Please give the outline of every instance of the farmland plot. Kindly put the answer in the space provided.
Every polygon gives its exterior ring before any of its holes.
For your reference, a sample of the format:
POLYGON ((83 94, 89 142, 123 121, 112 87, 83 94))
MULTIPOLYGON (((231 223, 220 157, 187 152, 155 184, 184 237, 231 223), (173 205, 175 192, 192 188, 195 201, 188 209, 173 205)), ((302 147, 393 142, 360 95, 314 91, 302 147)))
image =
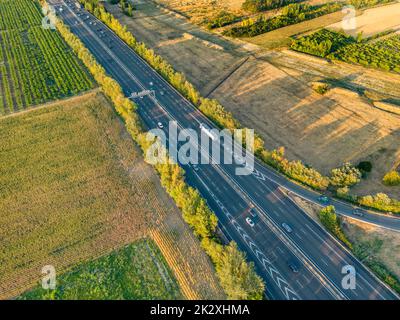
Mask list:
POLYGON ((39 104, 57 98, 68 96, 87 90, 93 86, 91 78, 81 65, 78 59, 70 50, 56 31, 42 27, 43 17, 37 2, 29 0, 0 0, 0 115, 23 109, 29 106, 39 104))
MULTIPOLYGON (((53 265, 60 276, 82 262, 106 256, 111 252, 137 240, 151 237, 158 246, 176 280, 176 285, 171 284, 172 290, 153 290, 156 283, 160 283, 160 279, 149 264, 148 272, 141 274, 144 280, 149 279, 142 292, 134 288, 125 298, 172 298, 180 296, 175 286, 179 286, 184 298, 223 299, 224 295, 216 277, 212 264, 188 226, 182 219, 182 214, 165 191, 152 167, 144 162, 139 149, 134 145, 130 136, 110 104, 101 94, 90 93, 48 106, 0 117, 0 194, 0 299, 14 297, 35 286, 42 276, 41 270, 44 265, 53 265), (154 237, 155 232, 162 236, 154 237)), ((123 263, 128 269, 137 274, 137 269, 133 266, 123 263)))
POLYGON ((148 239, 144 239, 136 241, 132 244, 92 261, 84 263, 74 268, 70 271, 58 277, 58 285, 54 291, 48 291, 39 286, 23 294, 19 299, 33 300, 44 299, 75 300, 109 300, 170 299, 182 298, 175 280, 169 268, 160 252, 153 242, 148 239))

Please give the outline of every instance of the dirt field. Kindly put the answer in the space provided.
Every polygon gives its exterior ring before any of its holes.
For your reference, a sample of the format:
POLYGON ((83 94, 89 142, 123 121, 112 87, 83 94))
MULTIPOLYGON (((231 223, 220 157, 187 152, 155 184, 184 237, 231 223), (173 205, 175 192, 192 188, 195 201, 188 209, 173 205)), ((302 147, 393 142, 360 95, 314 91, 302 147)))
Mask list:
POLYGON ((207 18, 214 16, 223 10, 233 12, 237 14, 243 14, 241 7, 244 0, 155 0, 155 2, 159 3, 168 8, 181 14, 190 19, 193 23, 200 24, 207 18))
MULTIPOLYGON (((394 3, 396 4, 387 5, 375 8, 365 10, 362 14, 356 17, 356 30, 346 30, 346 33, 355 36, 362 31, 364 37, 369 37, 384 31, 391 30, 400 30, 400 3, 394 3)), ((334 30, 338 30, 342 29, 342 23, 338 22, 327 27, 334 30)))
POLYGON ((187 19, 165 12, 161 9, 156 7, 151 1, 142 1, 137 6, 138 10, 135 12, 134 19, 122 14, 118 6, 106 4, 107 9, 115 15, 123 24, 127 25, 129 30, 133 33, 138 40, 145 42, 148 46, 153 48, 173 65, 176 70, 184 72, 187 78, 205 95, 229 73, 238 64, 246 57, 245 51, 240 48, 241 45, 228 41, 214 34, 208 33, 193 24, 188 23, 187 19))
POLYGON ((174 249, 168 260, 177 262, 170 265, 185 297, 214 298, 224 297, 216 279, 210 262, 189 229, 182 220, 180 212, 162 188, 153 169, 142 161, 140 152, 134 145, 124 127, 103 95, 91 95, 80 98, 17 115, 0 118, 1 141, 0 170, 1 199, 0 204, 0 232, 2 245, 0 252, 0 298, 10 298, 33 286, 41 276, 41 269, 44 265, 53 264, 59 274, 79 263, 102 255, 144 236, 151 236, 155 231, 166 234, 176 232, 176 235, 167 237, 174 249))
POLYGON ((398 196, 399 188, 384 187, 381 183, 383 175, 400 163, 400 117, 377 109, 353 92, 341 89, 335 89, 322 96, 312 91, 308 86, 279 69, 266 62, 265 63, 252 59, 238 70, 213 93, 242 123, 250 124, 259 132, 265 140, 267 148, 286 147, 288 157, 292 159, 300 159, 326 174, 333 168, 339 166, 346 160, 356 164, 361 160, 371 160, 374 166, 373 171, 366 181, 355 188, 356 192, 364 193, 385 191, 394 196, 398 196))
POLYGON ((116 6, 107 6, 128 28, 140 40, 152 47, 180 71, 205 95, 212 91, 211 97, 216 98, 245 125, 253 128, 262 134, 268 148, 285 146, 290 159, 300 159, 326 173, 346 161, 373 160, 374 170, 370 177, 354 189, 359 194, 383 191, 394 197, 398 196, 400 189, 381 185, 382 176, 400 162, 398 139, 400 126, 399 116, 376 109, 363 98, 348 98, 348 92, 334 91, 323 97, 313 92, 310 88, 311 81, 329 81, 334 86, 344 87, 361 93, 366 92, 375 99, 396 102, 400 101, 400 76, 346 64, 331 64, 323 60, 285 50, 281 51, 245 51, 243 43, 224 40, 217 35, 208 33, 191 24, 186 20, 160 11, 150 1, 138 6, 134 19, 122 15, 116 6), (211 43, 219 45, 224 49, 216 49, 207 45, 211 43), (235 71, 228 79, 226 76, 235 71))

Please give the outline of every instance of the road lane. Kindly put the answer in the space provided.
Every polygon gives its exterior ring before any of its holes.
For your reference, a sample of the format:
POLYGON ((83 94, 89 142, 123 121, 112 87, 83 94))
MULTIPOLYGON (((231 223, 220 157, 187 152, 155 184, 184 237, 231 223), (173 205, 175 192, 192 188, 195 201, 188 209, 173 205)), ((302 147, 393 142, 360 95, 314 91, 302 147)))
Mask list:
MULTIPOLYGON (((71 26, 71 30, 78 35, 105 68, 108 73, 120 82, 125 94, 142 91, 143 87, 156 89, 156 96, 162 103, 163 107, 168 109, 168 113, 186 128, 189 127, 198 130, 198 124, 202 122, 209 122, 184 99, 135 55, 132 50, 123 44, 98 21, 95 27, 84 21, 85 27, 75 24, 76 18, 72 13, 68 14, 69 10, 65 10, 62 14, 64 21, 71 26), (95 29, 102 28, 106 30, 107 39, 112 41, 107 44, 94 35, 96 30, 88 31, 91 27, 95 29), (160 95, 160 91, 164 91, 165 95, 160 95), (117 61, 124 61, 120 65, 117 61), (106 48, 111 44, 111 48, 106 48)), ((253 175, 240 178, 238 184, 246 189, 246 193, 257 189, 257 193, 252 191, 251 196, 260 207, 272 212, 281 207, 282 212, 295 210, 289 220, 293 220, 293 216, 299 217, 294 223, 302 226, 307 216, 297 208, 293 209, 292 204, 284 195, 282 201, 274 201, 262 196, 263 191, 267 193, 277 187, 272 183, 261 182, 253 175)), ((221 222, 226 214, 221 209, 221 203, 226 208, 232 207, 232 194, 237 200, 237 190, 227 191, 232 186, 223 182, 226 177, 232 180, 236 179, 228 170, 234 170, 234 166, 224 166, 218 170, 213 166, 205 166, 209 172, 202 168, 199 172, 203 174, 203 179, 210 178, 219 186, 213 186, 213 191, 214 196, 223 190, 216 200, 210 196, 210 190, 203 190, 202 194, 211 204, 215 200, 214 209, 221 222)), ((308 276, 319 284, 310 286, 312 293, 305 291, 303 283, 298 279, 289 279, 291 289, 295 287, 300 289, 299 298, 304 299, 314 299, 319 297, 314 293, 328 286, 338 286, 342 277, 341 273, 332 264, 329 269, 323 261, 314 261, 317 267, 322 270, 326 279, 320 280, 318 275, 313 274, 301 275, 309 280, 308 276), (328 280, 329 284, 323 282, 328 280)), ((261 232, 250 235, 251 240, 257 243, 258 247, 265 243, 280 243, 279 250, 273 252, 280 264, 277 268, 287 277, 288 271, 283 262, 294 253, 263 223, 261 232)), ((329 237, 323 229, 315 233, 320 236, 323 242, 315 235, 308 239, 303 236, 293 241, 297 245, 306 246, 306 256, 316 256, 320 258, 323 247, 315 250, 316 244, 325 242, 324 238, 329 237)), ((149 118, 149 110, 157 108, 156 114, 161 112, 159 103, 155 103, 148 97, 135 101, 139 106, 139 113, 144 119, 149 129, 156 126, 155 120, 149 118)), ((249 226, 242 220, 233 222, 225 219, 224 227, 231 230, 232 235, 236 232, 235 241, 240 242, 242 247, 250 246, 242 241, 238 241, 238 230, 246 231, 249 226)), ((393 298, 392 293, 383 286, 360 265, 363 275, 361 279, 367 279, 367 283, 371 282, 385 292, 377 298, 393 298)), ((360 292, 358 288, 352 298, 369 298, 376 291, 360 292)), ((287 298, 283 289, 273 287, 274 297, 279 298, 287 298)), ((350 254, 333 241, 332 245, 345 256, 350 254)), ((244 248, 252 260, 257 261, 257 255, 248 248, 244 248)), ((193 179, 187 179, 200 189, 206 189, 193 179)), ((196 176, 191 167, 187 167, 188 177, 192 174, 196 176)), ((269 285, 273 277, 269 277, 262 272, 264 278, 268 279, 267 284, 269 285)), ((325 299, 334 298, 329 294, 320 294, 325 299)), ((249 206, 254 205, 245 198, 243 202, 249 206)), ((266 213, 264 219, 271 219, 271 213, 266 213)), ((368 286, 362 286, 363 290, 368 290, 368 286)), ((90 21, 96 21, 91 15, 90 21)), ((263 254, 270 253, 263 250, 263 254)), ((166 122, 172 119, 166 118, 166 122)), ((235 211, 237 207, 230 209, 235 211)))

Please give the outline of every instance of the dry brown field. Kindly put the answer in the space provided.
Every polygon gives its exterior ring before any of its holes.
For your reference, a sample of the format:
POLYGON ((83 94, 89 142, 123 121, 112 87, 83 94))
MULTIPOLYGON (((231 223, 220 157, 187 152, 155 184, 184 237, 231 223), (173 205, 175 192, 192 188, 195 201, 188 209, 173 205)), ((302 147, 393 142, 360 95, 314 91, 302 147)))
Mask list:
POLYGON ((398 143, 400 124, 399 116, 374 107, 373 101, 400 102, 400 76, 394 74, 343 63, 330 63, 324 60, 286 50, 258 50, 248 51, 245 43, 224 39, 219 36, 200 29, 185 19, 165 12, 146 1, 146 5, 138 6, 138 11, 133 19, 123 15, 116 6, 107 6, 128 28, 138 39, 145 42, 180 71, 205 95, 212 92, 211 97, 217 99, 245 125, 258 131, 265 140, 267 148, 285 146, 289 159, 299 159, 328 175, 332 168, 339 166, 346 161, 356 163, 361 160, 372 160, 374 167, 372 174, 359 185, 354 188, 354 192, 361 194, 384 192, 396 198, 399 194, 399 187, 384 187, 381 182, 383 175, 400 164, 400 147, 398 143), (327 81, 336 89, 324 96, 320 96, 311 89, 312 81, 327 81), (219 45, 220 49, 210 46, 209 43, 219 45), (358 93, 356 94, 339 88, 345 88, 358 93))
MULTIPOLYGON (((356 29, 346 31, 349 35, 355 36, 361 32, 364 37, 369 37, 382 32, 389 30, 393 30, 397 31, 400 30, 400 3, 395 3, 387 5, 369 9, 366 10, 360 15, 355 18, 356 24, 356 29)), ((338 22, 327 27, 334 30, 338 30, 342 29, 342 23, 338 22)))

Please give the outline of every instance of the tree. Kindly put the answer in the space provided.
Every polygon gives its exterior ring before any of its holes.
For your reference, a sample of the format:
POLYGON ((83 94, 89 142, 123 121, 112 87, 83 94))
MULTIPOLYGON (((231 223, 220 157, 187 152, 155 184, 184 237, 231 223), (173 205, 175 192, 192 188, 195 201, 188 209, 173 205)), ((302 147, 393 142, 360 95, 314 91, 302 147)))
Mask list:
POLYGON ((248 263, 243 252, 239 251, 236 243, 232 242, 226 246, 211 241, 207 239, 201 243, 211 258, 216 267, 217 275, 224 290, 228 294, 228 299, 237 300, 261 300, 265 290, 265 286, 261 278, 256 274, 253 263, 248 263))
POLYGON ((333 234, 341 241, 351 249, 352 249, 352 245, 349 240, 348 240, 341 227, 341 223, 340 219, 337 215, 334 206, 327 206, 320 211, 318 216, 322 224, 333 234))
POLYGON ((342 167, 334 169, 331 172, 331 176, 330 180, 332 185, 335 186, 340 187, 351 186, 357 183, 361 180, 361 174, 360 170, 354 167, 349 163, 345 163, 342 167))
POLYGON ((390 171, 385 175, 383 179, 383 183, 388 186, 395 186, 400 185, 400 173, 396 171, 390 171))

